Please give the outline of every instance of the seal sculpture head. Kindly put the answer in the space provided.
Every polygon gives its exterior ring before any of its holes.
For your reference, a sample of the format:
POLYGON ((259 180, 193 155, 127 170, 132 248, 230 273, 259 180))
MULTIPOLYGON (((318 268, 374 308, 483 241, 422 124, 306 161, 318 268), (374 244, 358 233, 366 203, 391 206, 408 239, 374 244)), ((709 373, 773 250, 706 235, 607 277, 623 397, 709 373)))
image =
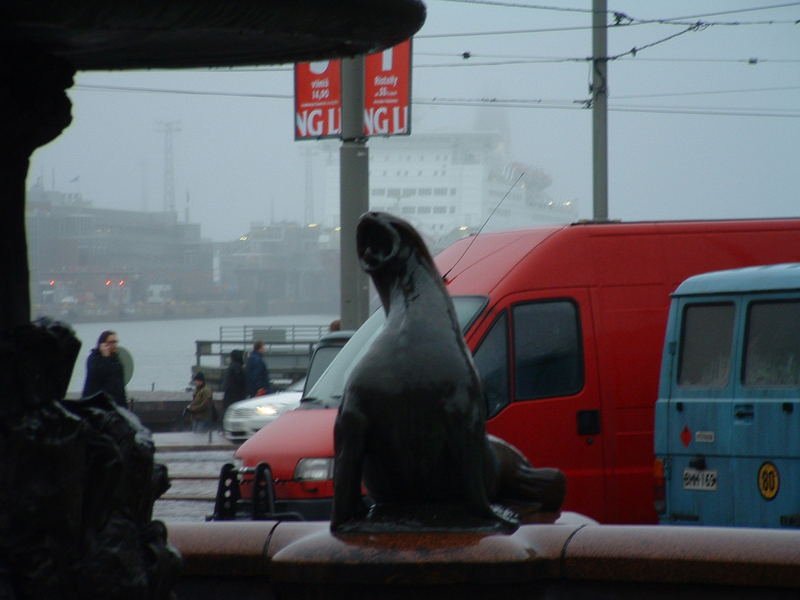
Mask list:
POLYGON ((485 408, 479 379, 455 315, 454 307, 424 242, 410 224, 391 215, 373 212, 361 216, 357 232, 357 246, 361 264, 374 281, 387 316, 385 327, 348 379, 335 427, 335 488, 331 527, 334 532, 500 530, 513 531, 519 523, 512 512, 491 508, 489 491, 496 488, 497 463, 485 431, 485 408), (374 505, 368 507, 361 497, 362 481, 374 505))

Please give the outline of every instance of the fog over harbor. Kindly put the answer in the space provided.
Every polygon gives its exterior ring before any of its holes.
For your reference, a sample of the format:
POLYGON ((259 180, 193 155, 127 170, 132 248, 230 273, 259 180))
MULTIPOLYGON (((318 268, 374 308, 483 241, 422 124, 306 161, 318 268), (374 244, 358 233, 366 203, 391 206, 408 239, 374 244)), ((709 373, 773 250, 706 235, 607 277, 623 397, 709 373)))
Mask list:
MULTIPOLYGON (((796 159, 800 151, 800 48, 795 21, 800 17, 798 2, 766 3, 749 0, 631 0, 609 3, 608 56, 609 122, 609 217, 624 220, 784 216, 797 215, 796 159)), ((41 180, 46 187, 79 194, 99 207, 159 211, 163 204, 165 169, 165 126, 173 127, 174 183, 177 210, 202 226, 203 235, 219 242, 238 238, 255 221, 306 220, 306 152, 315 152, 318 142, 293 140, 292 67, 288 65, 261 68, 78 73, 71 95, 74 121, 59 138, 34 153, 28 184, 41 180)), ((542 170, 553 180, 549 192, 555 200, 575 201, 581 218, 591 217, 591 111, 586 109, 591 57, 591 2, 557 1, 546 4, 427 1, 428 19, 413 41, 412 134, 471 131, 481 114, 505 112, 511 130, 511 158, 542 170)))
MULTIPOLYGON (((70 91, 74 120, 60 137, 33 153, 28 179, 28 218, 33 312, 76 322, 83 347, 69 390, 80 391, 86 355, 102 329, 115 328, 137 363, 130 389, 182 390, 187 385, 196 339, 218 336, 219 325, 329 323, 338 307, 338 141, 294 141, 292 64, 248 68, 97 72, 79 72, 70 91), (146 318, 208 317, 150 321, 146 318)), ((413 39, 411 136, 370 139, 370 207, 392 210, 413 221, 439 247, 480 227, 483 218, 493 214, 489 229, 571 221, 592 216, 592 114, 588 108, 592 39, 590 2, 554 0, 550 3, 429 0, 427 22, 413 39), (503 197, 516 184, 519 198, 503 197)), ((797 217, 800 205, 796 176, 800 144, 800 2, 760 3, 755 0, 609 1, 608 74, 609 218, 626 220, 797 217)))

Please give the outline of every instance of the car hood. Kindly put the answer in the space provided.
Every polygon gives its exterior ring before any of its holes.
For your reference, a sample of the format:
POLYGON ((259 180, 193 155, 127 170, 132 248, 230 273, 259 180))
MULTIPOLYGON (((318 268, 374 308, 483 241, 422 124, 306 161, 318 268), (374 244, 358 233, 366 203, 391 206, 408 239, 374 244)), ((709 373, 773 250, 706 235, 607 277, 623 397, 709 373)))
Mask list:
POLYGON ((298 459, 303 458, 324 458, 333 456, 333 429, 338 409, 319 409, 317 410, 295 410, 285 413, 264 427, 239 447, 234 456, 242 460, 245 466, 254 466, 261 461, 269 463, 276 478, 292 478, 298 459))
POLYGON ((236 402, 230 405, 229 409, 235 408, 237 409, 252 408, 269 404, 276 405, 289 405, 293 404, 298 405, 302 395, 302 392, 288 391, 281 392, 260 396, 236 402))

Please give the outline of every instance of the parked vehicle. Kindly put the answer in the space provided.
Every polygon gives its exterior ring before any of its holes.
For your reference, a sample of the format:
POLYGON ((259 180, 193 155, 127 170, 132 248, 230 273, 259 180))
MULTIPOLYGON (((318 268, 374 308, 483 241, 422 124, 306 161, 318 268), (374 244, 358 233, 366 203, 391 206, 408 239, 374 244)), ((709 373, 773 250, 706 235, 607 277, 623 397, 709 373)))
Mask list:
POLYGON ((223 420, 223 429, 225 437, 229 440, 238 443, 245 441, 267 424, 276 419, 283 414, 298 407, 305 390, 311 388, 352 334, 350 331, 339 331, 323 335, 316 345, 309 363, 307 375, 289 386, 283 391, 247 399, 231 404, 225 412, 223 420))
MULTIPOLYGON (((800 261, 800 219, 691 222, 591 223, 486 234, 458 241, 436 257, 482 380, 489 418, 486 429, 520 449, 535 466, 559 467, 569 478, 565 508, 606 523, 654 523, 657 519, 653 503, 653 413, 658 391, 659 366, 671 292, 689 275, 711 270, 785 261, 800 261)), ((349 371, 381 328, 383 316, 379 310, 355 334, 314 387, 305 394, 299 410, 288 412, 262 429, 238 449, 236 456, 250 471, 259 463, 269 463, 276 510, 295 512, 306 518, 328 518, 332 496, 333 423, 349 371)), ((243 478, 242 496, 252 495, 250 480, 243 478)))
POLYGON ((288 386, 284 391, 258 396, 233 403, 226 410, 223 419, 223 432, 226 439, 239 444, 249 438, 264 426, 282 414, 299 406, 306 380, 303 378, 288 386))
POLYGON ((720 271, 694 276, 683 282, 673 294, 664 348, 655 423, 655 446, 658 486, 665 491, 655 499, 661 523, 767 527, 800 527, 800 360, 800 262, 720 271))

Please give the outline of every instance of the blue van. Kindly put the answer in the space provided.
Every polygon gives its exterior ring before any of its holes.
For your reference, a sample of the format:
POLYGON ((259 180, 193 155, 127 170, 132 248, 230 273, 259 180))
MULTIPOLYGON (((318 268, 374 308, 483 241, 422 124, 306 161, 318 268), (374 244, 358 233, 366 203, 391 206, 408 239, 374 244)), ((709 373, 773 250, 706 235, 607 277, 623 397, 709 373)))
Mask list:
POLYGON ((662 361, 658 398, 655 414, 655 446, 656 508, 661 524, 687 524, 787 528, 800 528, 800 262, 712 272, 687 278, 672 295, 662 361))

